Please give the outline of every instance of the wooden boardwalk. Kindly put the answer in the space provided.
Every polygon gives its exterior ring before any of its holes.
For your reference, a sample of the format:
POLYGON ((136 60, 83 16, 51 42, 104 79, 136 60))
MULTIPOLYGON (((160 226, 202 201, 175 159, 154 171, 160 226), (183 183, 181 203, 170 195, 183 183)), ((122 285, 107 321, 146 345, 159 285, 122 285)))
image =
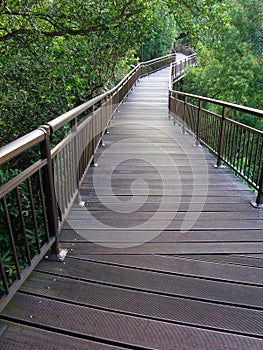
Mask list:
POLYGON ((263 211, 253 209, 248 203, 256 197, 242 182, 225 168, 213 169, 215 159, 201 147, 194 147, 194 140, 190 135, 182 134, 180 125, 174 125, 168 117, 167 105, 168 97, 168 68, 141 80, 117 111, 104 140, 105 145, 100 147, 96 156, 97 167, 90 168, 81 187, 79 195, 64 225, 61 237, 62 246, 70 251, 62 264, 48 259, 41 262, 2 313, 0 321, 0 349, 163 349, 180 350, 263 349, 263 211))

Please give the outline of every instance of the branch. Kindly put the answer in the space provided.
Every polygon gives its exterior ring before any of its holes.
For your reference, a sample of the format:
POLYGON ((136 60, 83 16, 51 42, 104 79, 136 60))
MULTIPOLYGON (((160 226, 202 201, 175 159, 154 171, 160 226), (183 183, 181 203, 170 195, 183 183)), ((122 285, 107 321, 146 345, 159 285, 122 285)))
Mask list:
MULTIPOLYGON (((53 26, 56 30, 45 31, 22 28, 13 31, 6 34, 7 35, 0 36, 0 42, 4 42, 13 38, 20 35, 28 35, 33 34, 37 32, 47 37, 59 37, 67 35, 71 35, 74 36, 79 35, 83 36, 93 32, 93 33, 100 30, 108 30, 107 24, 101 24, 95 25, 85 28, 74 29, 67 27, 63 27, 52 20, 49 15, 37 14, 34 16, 47 22, 53 26)), ((132 4, 132 0, 129 0, 123 8, 120 14, 115 17, 116 18, 111 18, 109 24, 116 23, 113 25, 117 28, 120 28, 132 17, 137 15, 143 11, 141 8, 126 13, 126 11, 131 4, 132 4)), ((30 14, 26 13, 14 12, 8 11, 3 14, 14 16, 30 17, 30 14)), ((9 30, 3 29, 7 32, 9 30)))
MULTIPOLYGON (((95 32, 100 29, 102 29, 107 30, 107 26, 103 25, 99 25, 101 26, 94 26, 90 28, 84 29, 77 29, 65 28, 58 31, 49 31, 51 32, 43 31, 44 32, 40 31, 38 32, 40 33, 47 37, 56 37, 68 35, 76 36, 77 35, 81 35, 83 36, 89 34, 87 33, 95 32)), ((32 34, 36 33, 36 30, 24 29, 19 29, 0 37, 0 42, 6 41, 18 36, 18 35, 23 34, 29 35, 32 34)))
POLYGON ((34 32, 31 30, 23 29, 20 29, 16 30, 1 37, 0 36, 0 41, 6 41, 12 39, 14 37, 18 36, 20 34, 31 34, 34 32))
MULTIPOLYGON (((56 28, 59 28, 59 25, 52 20, 51 16, 47 15, 39 14, 35 13, 34 16, 36 18, 41 19, 47 22, 56 28)), ((1 12, 0 15, 18 16, 27 18, 32 18, 32 14, 28 13, 15 12, 7 11, 5 12, 1 12)), ((63 19, 63 17, 59 16, 60 19, 63 19)))

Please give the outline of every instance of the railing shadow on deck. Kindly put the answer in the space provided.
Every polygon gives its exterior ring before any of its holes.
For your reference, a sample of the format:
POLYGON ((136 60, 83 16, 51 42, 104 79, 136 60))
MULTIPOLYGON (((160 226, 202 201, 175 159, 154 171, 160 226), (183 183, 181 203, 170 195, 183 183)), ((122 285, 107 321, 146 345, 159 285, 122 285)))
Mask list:
POLYGON ((78 189, 87 170, 94 161, 94 155, 98 146, 102 143, 102 138, 115 110, 140 78, 170 65, 176 58, 175 53, 149 61, 140 63, 123 78, 114 88, 95 98, 54 119, 28 134, 0 148, 0 166, 12 167, 12 161, 21 156, 27 157, 28 152, 35 149, 33 160, 28 161, 29 165, 0 187, 0 226, 1 232, 0 241, 1 245, 0 256, 0 312, 37 264, 47 253, 50 249, 57 259, 63 260, 65 252, 59 249, 59 233, 65 218, 78 193, 78 189))

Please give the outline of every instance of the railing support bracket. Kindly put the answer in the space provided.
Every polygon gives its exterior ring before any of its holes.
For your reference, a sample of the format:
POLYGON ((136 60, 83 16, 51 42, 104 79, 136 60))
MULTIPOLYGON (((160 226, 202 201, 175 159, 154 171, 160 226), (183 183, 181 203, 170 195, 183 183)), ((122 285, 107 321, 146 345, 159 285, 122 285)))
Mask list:
POLYGON ((68 252, 68 250, 66 249, 62 249, 60 248, 58 252, 57 257, 58 261, 62 261, 60 262, 64 261, 65 258, 68 252))
POLYGON ((259 204, 255 201, 251 201, 250 204, 251 206, 257 209, 263 209, 263 204, 259 204))
POLYGON ((58 248, 57 254, 52 254, 52 253, 49 255, 45 256, 45 260, 52 261, 56 261, 63 262, 68 252, 68 249, 66 249, 58 248))

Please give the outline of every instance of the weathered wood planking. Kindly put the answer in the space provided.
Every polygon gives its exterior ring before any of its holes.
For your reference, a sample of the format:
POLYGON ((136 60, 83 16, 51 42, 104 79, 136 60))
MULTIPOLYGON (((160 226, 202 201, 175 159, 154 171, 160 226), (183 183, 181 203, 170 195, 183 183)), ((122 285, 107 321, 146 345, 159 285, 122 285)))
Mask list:
POLYGON ((226 168, 213 168, 216 159, 201 147, 194 147, 194 139, 189 135, 181 133, 181 128, 169 119, 167 108, 168 96, 168 70, 166 69, 141 80, 116 113, 104 138, 105 147, 100 147, 96 154, 97 168, 90 168, 84 180, 79 194, 65 223, 61 236, 62 247, 68 248, 68 255, 64 263, 48 260, 42 261, 2 313, 0 345, 1 349, 122 349, 221 350, 225 349, 254 350, 263 349, 263 211, 253 209, 248 202, 256 197, 251 190, 226 168), (130 202, 134 206, 128 211, 123 210, 130 202))

